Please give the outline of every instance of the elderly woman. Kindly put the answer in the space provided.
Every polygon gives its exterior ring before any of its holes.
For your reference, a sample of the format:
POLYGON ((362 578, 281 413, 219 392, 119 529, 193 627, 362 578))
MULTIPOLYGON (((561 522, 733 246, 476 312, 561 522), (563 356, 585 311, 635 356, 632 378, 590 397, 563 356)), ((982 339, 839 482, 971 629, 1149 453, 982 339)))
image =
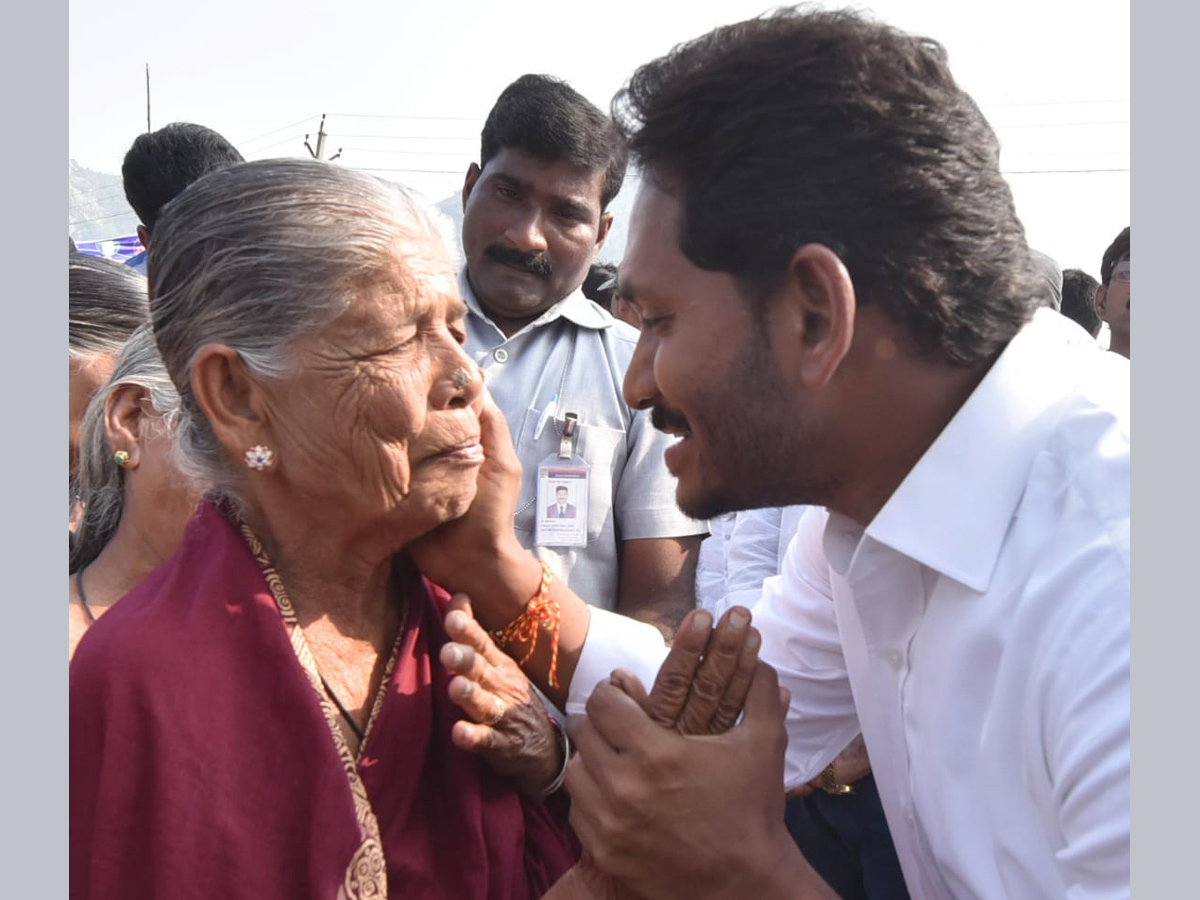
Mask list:
POLYGON ((70 517, 73 524, 79 512, 74 482, 77 470, 80 424, 90 399, 110 378, 120 349, 131 333, 148 319, 146 283, 142 277, 127 267, 108 260, 71 252, 69 259, 69 449, 70 517))
POLYGON ((196 483, 178 473, 171 450, 171 430, 178 413, 179 397, 162 363, 148 322, 133 333, 118 356, 111 380, 94 395, 81 421, 77 488, 83 508, 69 564, 69 657, 87 628, 117 600, 173 553, 200 494, 196 483))
POLYGON ((434 218, 403 191, 367 176, 317 161, 279 160, 242 164, 205 176, 168 205, 156 227, 150 274, 151 315, 158 348, 182 399, 176 436, 187 472, 212 484, 175 553, 92 627, 79 644, 70 672, 70 873, 73 896, 95 898, 321 897, 536 898, 572 863, 578 849, 551 795, 565 760, 555 731, 513 663, 483 646, 470 673, 456 678, 441 662, 448 596, 424 578, 405 548, 469 508, 482 461, 480 413, 486 403, 478 371, 462 348, 464 312, 446 239, 434 218))

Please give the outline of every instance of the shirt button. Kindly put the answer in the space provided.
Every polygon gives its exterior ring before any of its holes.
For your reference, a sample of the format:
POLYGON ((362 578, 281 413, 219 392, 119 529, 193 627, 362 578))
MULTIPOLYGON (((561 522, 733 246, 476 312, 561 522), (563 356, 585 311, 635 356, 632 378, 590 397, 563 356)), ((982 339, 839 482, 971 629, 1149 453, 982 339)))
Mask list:
POLYGON ((507 350, 502 347, 494 350, 493 355, 494 359, 499 363, 505 363, 508 359, 509 355, 507 350))
POLYGON ((896 651, 892 651, 887 654, 885 658, 887 662, 893 669, 898 670, 902 667, 904 660, 903 655, 896 651))

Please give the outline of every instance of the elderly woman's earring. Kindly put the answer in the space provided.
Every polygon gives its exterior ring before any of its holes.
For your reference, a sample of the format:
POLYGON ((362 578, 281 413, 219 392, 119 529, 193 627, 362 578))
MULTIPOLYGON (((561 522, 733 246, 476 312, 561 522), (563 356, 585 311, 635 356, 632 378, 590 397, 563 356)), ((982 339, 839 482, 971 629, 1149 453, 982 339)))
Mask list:
POLYGON ((245 457, 246 465, 250 468, 261 472, 271 467, 274 462, 274 456, 273 452, 270 448, 263 445, 256 445, 245 451, 245 457))
POLYGON ((124 450, 118 450, 113 455, 113 462, 119 467, 125 467, 129 460, 129 453, 124 450))
POLYGON ((460 367, 453 375, 452 378, 455 389, 462 390, 474 381, 474 374, 464 367, 460 367))

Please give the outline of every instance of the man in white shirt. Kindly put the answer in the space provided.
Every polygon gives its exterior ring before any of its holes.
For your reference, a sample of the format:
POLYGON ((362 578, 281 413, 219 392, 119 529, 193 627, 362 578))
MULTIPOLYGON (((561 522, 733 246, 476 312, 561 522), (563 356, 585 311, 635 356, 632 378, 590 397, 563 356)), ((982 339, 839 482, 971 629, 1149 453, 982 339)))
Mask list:
MULTIPOLYGON (((507 646, 543 687, 552 659, 559 675, 551 699, 587 716, 572 727, 578 753, 567 774, 574 828, 598 865, 644 897, 830 897, 782 828, 783 791, 812 780, 861 729, 909 892, 916 898, 1127 898, 1129 894, 1129 366, 1041 302, 1037 276, 999 164, 998 140, 974 103, 954 82, 941 47, 848 12, 786 10, 702 36, 639 70, 613 104, 644 174, 617 290, 638 309, 644 326, 625 383, 625 396, 680 439, 666 454, 682 509, 697 517, 786 502, 825 507, 803 518, 780 577, 769 580, 754 610, 755 632, 737 607, 724 616, 709 646, 713 657, 737 634, 775 668, 755 677, 740 723, 726 733, 696 739, 663 727, 608 676, 619 665, 650 684, 666 651, 654 630, 583 606, 558 584, 538 591, 539 568, 512 548, 487 489, 454 534, 488 560, 466 574, 425 556, 423 571, 471 594, 481 623, 497 629, 522 615, 528 598, 546 596, 560 611, 557 641, 507 646)), ((703 680, 703 666, 691 691, 721 698, 725 684, 703 680)), ((681 639, 711 621, 699 610, 680 628, 681 639)))

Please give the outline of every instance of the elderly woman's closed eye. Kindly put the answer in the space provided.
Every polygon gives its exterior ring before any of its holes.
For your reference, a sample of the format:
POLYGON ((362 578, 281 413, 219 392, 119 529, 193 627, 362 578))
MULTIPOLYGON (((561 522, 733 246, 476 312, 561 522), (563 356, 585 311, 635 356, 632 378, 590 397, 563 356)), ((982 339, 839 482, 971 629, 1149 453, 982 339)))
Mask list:
POLYGON ((485 401, 480 371, 462 348, 464 306, 456 291, 453 257, 440 221, 401 188, 318 161, 278 160, 236 165, 201 178, 168 206, 156 226, 149 268, 151 317, 157 346, 181 398, 176 435, 183 471, 211 486, 174 556, 113 607, 81 640, 71 668, 71 874, 90 896, 383 897, 391 887, 413 897, 538 897, 578 856, 557 797, 541 797, 559 778, 565 751, 515 663, 481 645, 481 661, 466 678, 439 660, 450 597, 423 577, 406 550, 412 542, 467 512, 484 457, 479 414, 485 401))

